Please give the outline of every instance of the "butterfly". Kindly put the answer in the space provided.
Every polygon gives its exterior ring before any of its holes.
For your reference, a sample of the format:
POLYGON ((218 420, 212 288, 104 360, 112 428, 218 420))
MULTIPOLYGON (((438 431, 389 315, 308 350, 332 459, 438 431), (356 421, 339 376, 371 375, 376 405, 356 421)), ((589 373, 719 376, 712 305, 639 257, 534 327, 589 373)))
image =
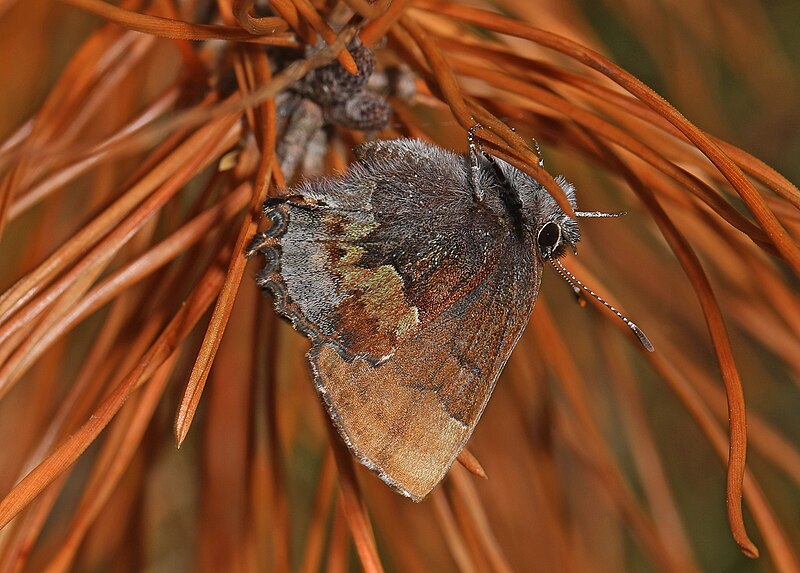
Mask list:
MULTIPOLYGON (((551 261, 577 292, 584 286, 557 261, 567 249, 574 249, 581 236, 577 221, 566 215, 541 184, 513 166, 477 149, 474 139, 470 129, 470 153, 460 155, 427 142, 410 139, 383 140, 364 143, 354 150, 356 160, 345 173, 304 182, 264 202, 264 215, 270 226, 254 238, 248 254, 262 254, 266 264, 256 279, 260 288, 272 295, 276 311, 312 341, 307 357, 316 390, 340 435, 357 459, 395 490, 417 501, 425 497, 443 478, 471 436, 504 367, 527 324, 536 302, 545 262, 551 261)), ((558 182, 573 207, 577 208, 574 187, 559 176, 558 182)), ((614 216, 606 213, 576 213, 580 216, 614 216)), ((644 340, 638 327, 617 313, 644 340)))

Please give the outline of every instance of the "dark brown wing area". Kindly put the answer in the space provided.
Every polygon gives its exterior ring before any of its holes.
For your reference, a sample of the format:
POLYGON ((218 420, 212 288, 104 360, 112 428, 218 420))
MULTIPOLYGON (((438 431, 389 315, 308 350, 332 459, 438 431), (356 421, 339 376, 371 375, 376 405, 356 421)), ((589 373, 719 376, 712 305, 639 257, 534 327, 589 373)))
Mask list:
POLYGON ((333 345, 316 344, 309 353, 316 385, 337 428, 355 455, 392 487, 415 500, 424 498, 443 477, 469 438, 490 396, 499 375, 524 328, 533 307, 540 279, 540 266, 534 257, 526 268, 497 266, 483 282, 401 344, 390 359, 376 367, 359 358, 342 356, 333 345))
POLYGON ((361 147, 371 153, 369 163, 353 165, 343 176, 312 181, 299 186, 292 197, 268 205, 267 216, 277 223, 261 247, 269 262, 259 281, 276 296, 276 309, 316 342, 331 342, 345 355, 360 356, 374 365, 388 358, 400 344, 482 282, 501 256, 509 231, 501 206, 473 201, 459 156, 422 142, 396 139, 361 147))

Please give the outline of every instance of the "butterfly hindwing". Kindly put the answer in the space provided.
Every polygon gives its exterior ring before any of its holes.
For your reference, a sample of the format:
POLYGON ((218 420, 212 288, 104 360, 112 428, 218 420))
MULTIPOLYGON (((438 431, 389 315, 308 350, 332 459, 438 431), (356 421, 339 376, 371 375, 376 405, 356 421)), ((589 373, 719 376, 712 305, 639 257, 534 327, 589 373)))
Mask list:
POLYGON ((525 326, 536 295, 540 268, 535 264, 519 273, 497 267, 487 280, 461 298, 399 346, 390 360, 373 367, 362 359, 342 356, 334 346, 324 343, 313 347, 309 354, 315 383, 337 428, 356 456, 395 489, 416 500, 423 498, 442 478, 468 440, 492 392, 498 377, 525 326), (518 306, 509 304, 510 300, 526 302, 518 306))

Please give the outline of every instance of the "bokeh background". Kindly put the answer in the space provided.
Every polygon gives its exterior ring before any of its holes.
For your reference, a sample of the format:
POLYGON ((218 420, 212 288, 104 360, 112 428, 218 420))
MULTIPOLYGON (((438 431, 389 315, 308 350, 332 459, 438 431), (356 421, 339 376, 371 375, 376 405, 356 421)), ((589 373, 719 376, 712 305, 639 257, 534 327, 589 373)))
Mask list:
MULTIPOLYGON (((121 12, 103 12, 103 1, 0 1, 0 61, 5 72, 0 97, 0 290, 0 571, 658 571, 797 571, 800 558, 800 311, 798 269, 800 150, 800 4, 794 0, 497 2, 273 2, 272 7, 244 2, 122 1, 121 12), (595 305, 581 305, 555 272, 546 272, 536 310, 468 447, 489 477, 483 481, 457 463, 432 497, 418 505, 399 497, 362 466, 354 467, 330 429, 306 373, 306 340, 278 319, 252 281, 260 263, 243 259, 240 246, 258 225, 257 198, 297 178, 344 168, 363 133, 330 126, 303 148, 304 166, 294 175, 282 173, 270 130, 271 99, 292 82, 271 80, 263 54, 275 45, 315 46, 320 17, 345 29, 353 12, 362 14, 361 38, 375 49, 380 71, 397 71, 414 89, 384 89, 395 116, 376 137, 419 136, 460 151, 467 147, 463 112, 490 114, 541 146, 546 169, 575 183, 581 210, 627 211, 623 219, 583 221, 579 253, 564 260, 567 267, 646 330, 658 352, 648 356, 618 320, 595 305), (544 30, 601 53, 663 96, 696 126, 713 136, 756 185, 757 204, 773 213, 781 229, 764 223, 714 165, 653 109, 565 53, 542 47, 542 36, 523 38, 508 22, 544 30), (751 560, 736 547, 725 511, 728 413, 720 361, 706 323, 710 303, 724 319, 732 358, 721 360, 729 383, 741 379, 750 433, 743 523, 762 556, 751 560), (681 263, 703 269, 713 296, 702 305, 681 263), (671 225, 684 239, 665 240, 658 224, 671 225), (500 26, 473 7, 503 16, 500 26), (259 21, 247 14, 276 17, 284 23, 259 21)), ((509 135, 496 127, 485 148, 527 161, 509 135)), ((717 348, 727 348, 716 326, 717 348)))

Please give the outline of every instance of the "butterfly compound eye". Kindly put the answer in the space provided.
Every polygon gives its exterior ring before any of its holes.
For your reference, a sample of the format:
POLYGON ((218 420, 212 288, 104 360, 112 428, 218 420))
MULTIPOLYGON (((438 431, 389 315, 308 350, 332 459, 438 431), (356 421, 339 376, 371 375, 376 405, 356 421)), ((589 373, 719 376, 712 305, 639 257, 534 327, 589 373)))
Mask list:
POLYGON ((548 222, 539 231, 537 239, 538 244, 543 255, 548 256, 559 243, 561 236, 561 229, 555 222, 548 222))

